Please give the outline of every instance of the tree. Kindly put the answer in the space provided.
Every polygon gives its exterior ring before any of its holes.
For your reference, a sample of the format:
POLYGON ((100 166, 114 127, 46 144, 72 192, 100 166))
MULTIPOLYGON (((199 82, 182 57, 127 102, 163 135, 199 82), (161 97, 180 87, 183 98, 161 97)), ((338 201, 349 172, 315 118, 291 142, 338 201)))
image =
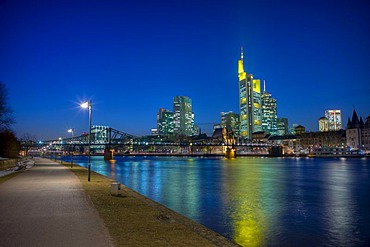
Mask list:
POLYGON ((12 109, 8 106, 7 101, 8 92, 6 87, 4 83, 0 81, 0 131, 5 131, 3 130, 9 129, 10 125, 14 123, 13 113, 12 109))
POLYGON ((14 158, 18 156, 21 146, 19 142, 16 138, 13 132, 7 129, 6 129, 0 132, 0 157, 9 158, 14 158))

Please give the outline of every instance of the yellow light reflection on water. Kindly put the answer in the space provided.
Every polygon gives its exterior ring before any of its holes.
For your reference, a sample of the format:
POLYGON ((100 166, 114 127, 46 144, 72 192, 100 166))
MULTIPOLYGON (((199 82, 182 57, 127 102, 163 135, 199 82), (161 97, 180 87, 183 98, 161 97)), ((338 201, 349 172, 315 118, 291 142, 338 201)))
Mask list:
POLYGON ((231 215, 233 222, 233 228, 234 234, 233 239, 239 244, 243 246, 264 246, 269 227, 275 219, 279 210, 271 198, 277 195, 278 192, 271 183, 271 177, 280 177, 280 173, 261 164, 267 161, 263 159, 236 159, 233 164, 233 168, 230 172, 230 181, 228 190, 234 195, 238 195, 231 206, 232 210, 231 215))

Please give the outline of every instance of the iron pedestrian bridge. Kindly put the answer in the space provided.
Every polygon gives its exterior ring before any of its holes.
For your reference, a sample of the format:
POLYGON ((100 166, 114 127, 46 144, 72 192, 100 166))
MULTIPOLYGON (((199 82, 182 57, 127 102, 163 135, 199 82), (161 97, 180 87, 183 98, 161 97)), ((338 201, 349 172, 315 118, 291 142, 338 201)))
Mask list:
MULTIPOLYGON (((245 143, 241 144, 231 143, 227 138, 221 137, 216 138, 203 135, 192 137, 186 137, 175 139, 161 138, 157 136, 149 136, 139 137, 111 128, 107 128, 97 131, 93 129, 91 135, 91 154, 105 154, 107 151, 116 154, 194 154, 221 154, 225 153, 227 148, 237 149, 239 153, 261 154, 266 155, 271 154, 277 148, 281 145, 261 143, 245 143)), ((22 147, 26 152, 51 153, 57 153, 61 155, 67 155, 71 153, 77 154, 87 154, 89 151, 89 133, 78 136, 67 138, 50 140, 38 142, 23 142, 22 147)))

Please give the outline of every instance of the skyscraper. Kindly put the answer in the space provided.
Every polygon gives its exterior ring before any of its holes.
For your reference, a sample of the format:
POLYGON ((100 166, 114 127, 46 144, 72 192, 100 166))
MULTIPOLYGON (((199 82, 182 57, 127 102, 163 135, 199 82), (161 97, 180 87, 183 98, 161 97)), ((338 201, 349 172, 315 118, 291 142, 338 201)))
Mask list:
POLYGON ((275 98, 272 98, 271 94, 266 91, 266 84, 264 80, 264 89, 261 95, 261 103, 262 109, 261 107, 262 119, 262 130, 265 131, 269 132, 270 134, 275 135, 277 134, 277 103, 275 98))
POLYGON ((277 118, 277 135, 284 135, 288 134, 289 130, 288 132, 288 119, 286 118, 277 118))
POLYGON ((238 136, 239 130, 239 114, 235 113, 234 113, 231 111, 227 112, 221 112, 221 127, 223 128, 225 127, 229 129, 230 130, 232 130, 235 136, 238 136))
POLYGON ((174 99, 173 105, 174 113, 173 117, 174 125, 174 129, 173 131, 175 135, 181 135, 190 136, 194 135, 194 114, 192 111, 192 101, 189 97, 185 96, 175 96, 174 99))
POLYGON ((328 120, 329 124, 329 130, 338 130, 342 129, 342 119, 341 110, 326 110, 325 112, 325 116, 328 120))
POLYGON ((241 57, 238 61, 238 67, 239 89, 239 98, 240 120, 240 135, 242 139, 251 139, 253 132, 262 131, 261 105, 260 79, 254 79, 252 74, 247 74, 244 69, 244 58, 243 49, 241 49, 241 57))
POLYGON ((174 120, 173 122, 174 113, 170 111, 163 108, 160 108, 158 113, 157 114, 157 125, 158 135, 161 136, 165 136, 169 137, 173 135, 174 127, 174 120))

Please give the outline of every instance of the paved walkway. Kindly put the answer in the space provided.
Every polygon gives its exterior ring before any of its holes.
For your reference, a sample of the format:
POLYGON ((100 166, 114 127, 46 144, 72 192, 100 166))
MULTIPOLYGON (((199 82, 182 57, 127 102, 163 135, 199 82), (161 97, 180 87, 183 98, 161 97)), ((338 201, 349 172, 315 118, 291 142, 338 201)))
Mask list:
POLYGON ((108 232, 94 207, 86 195, 78 178, 69 170, 64 166, 46 159, 39 158, 35 158, 35 165, 30 169, 7 181, 0 185, 0 246, 109 246, 113 246, 108 232))

